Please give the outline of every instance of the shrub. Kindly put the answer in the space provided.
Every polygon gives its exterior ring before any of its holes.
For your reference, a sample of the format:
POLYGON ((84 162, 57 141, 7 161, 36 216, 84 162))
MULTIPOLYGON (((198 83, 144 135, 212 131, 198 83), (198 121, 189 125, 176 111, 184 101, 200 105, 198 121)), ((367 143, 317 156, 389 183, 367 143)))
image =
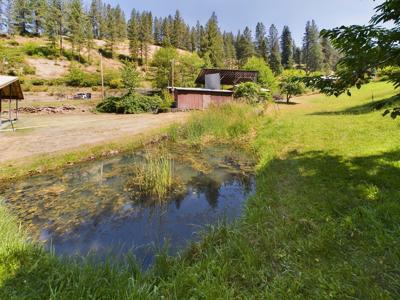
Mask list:
POLYGON ((49 57, 58 56, 58 52, 55 48, 47 46, 44 46, 37 43, 32 42, 24 43, 23 50, 26 54, 30 56, 34 56, 49 57))
POLYGON ((171 110, 172 105, 174 101, 174 99, 172 95, 169 91, 165 89, 166 90, 162 90, 161 94, 162 102, 160 106, 160 110, 163 112, 167 112, 171 110))
POLYGON ((99 103, 96 108, 100 112, 110 113, 127 114, 133 114, 149 112, 155 112, 159 110, 163 101, 159 96, 147 96, 141 95, 137 93, 129 93, 122 97, 110 97, 99 103))
POLYGON ((23 66, 23 74, 28 75, 33 75, 37 72, 36 71, 35 67, 25 64, 23 66))
POLYGON ((292 96, 299 95, 305 92, 305 86, 303 82, 299 79, 305 75, 304 71, 298 70, 285 70, 280 77, 280 83, 279 88, 280 86, 281 93, 285 94, 286 96, 287 103, 289 103, 292 96))
POLYGON ((124 86, 121 79, 119 78, 114 78, 113 80, 112 78, 108 84, 109 87, 113 89, 119 89, 124 87, 124 86))
POLYGON ((69 86, 78 87, 90 87, 94 86, 101 85, 101 79, 99 75, 86 72, 85 72, 79 68, 74 65, 73 65, 70 70, 69 74, 67 75, 65 79, 65 83, 69 86))
POLYGON ((46 84, 46 80, 42 79, 32 79, 31 82, 33 86, 42 86, 46 84))
POLYGON ((140 75, 136 69, 136 64, 128 61, 126 61, 123 66, 121 71, 122 75, 122 82, 124 87, 131 93, 133 92, 135 88, 139 85, 140 79, 140 75))
POLYGON ((258 84, 251 82, 246 82, 248 83, 243 83, 239 85, 235 88, 234 96, 235 98, 244 99, 247 103, 251 104, 255 104, 264 102, 270 99, 271 97, 269 92, 265 90, 262 89, 258 84))
POLYGON ((261 87, 271 90, 271 92, 274 92, 277 88, 277 81, 272 71, 265 61, 264 59, 257 57, 251 57, 243 67, 244 70, 258 71, 259 72, 258 81, 261 87))

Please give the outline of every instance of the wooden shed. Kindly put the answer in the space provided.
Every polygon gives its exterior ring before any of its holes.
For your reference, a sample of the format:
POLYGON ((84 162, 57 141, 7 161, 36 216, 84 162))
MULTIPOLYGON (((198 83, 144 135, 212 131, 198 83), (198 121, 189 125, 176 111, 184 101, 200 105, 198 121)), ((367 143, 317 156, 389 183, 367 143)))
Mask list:
POLYGON ((238 84, 251 81, 256 83, 259 72, 257 71, 237 70, 223 69, 203 69, 196 80, 196 85, 204 85, 206 88, 195 88, 173 87, 168 88, 173 95, 175 103, 175 108, 179 110, 204 109, 208 108, 211 104, 218 105, 231 101, 233 98, 233 90, 226 90, 222 89, 222 85, 225 85, 233 87, 238 84))
POLYGON ((21 87, 18 77, 8 76, 0 76, 0 127, 4 121, 11 122, 18 119, 18 101, 24 99, 23 93, 21 87), (7 106, 8 113, 6 118, 3 118, 3 108, 8 101, 8 108, 7 106), (14 100, 15 106, 14 105, 15 112, 15 118, 12 117, 12 103, 14 100))
POLYGON ((175 108, 182 111, 187 110, 199 110, 208 108, 211 104, 214 105, 220 105, 224 103, 231 101, 233 97, 233 91, 227 90, 216 90, 197 88, 182 88, 178 87, 176 88, 170 88, 170 91, 173 95, 175 103, 175 108))

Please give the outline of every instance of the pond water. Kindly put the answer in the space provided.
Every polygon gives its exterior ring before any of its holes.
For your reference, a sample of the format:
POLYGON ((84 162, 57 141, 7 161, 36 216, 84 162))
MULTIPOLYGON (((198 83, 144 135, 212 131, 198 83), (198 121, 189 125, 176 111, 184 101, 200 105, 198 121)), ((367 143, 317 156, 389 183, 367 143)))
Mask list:
POLYGON ((254 190, 253 162, 246 153, 224 147, 205 148, 197 152, 168 147, 173 164, 173 174, 180 187, 178 193, 172 193, 164 202, 132 192, 127 186, 132 177, 134 166, 143 162, 145 156, 152 150, 144 150, 98 161, 94 161, 46 174, 28 177, 9 186, 0 188, 0 195, 6 205, 21 221, 33 238, 44 243, 45 247, 53 247, 57 255, 70 256, 91 254, 101 258, 111 254, 117 256, 132 252, 145 267, 153 262, 155 253, 167 243, 171 254, 181 249, 190 241, 198 239, 198 234, 206 225, 224 221, 231 221, 241 214, 245 200, 254 190))

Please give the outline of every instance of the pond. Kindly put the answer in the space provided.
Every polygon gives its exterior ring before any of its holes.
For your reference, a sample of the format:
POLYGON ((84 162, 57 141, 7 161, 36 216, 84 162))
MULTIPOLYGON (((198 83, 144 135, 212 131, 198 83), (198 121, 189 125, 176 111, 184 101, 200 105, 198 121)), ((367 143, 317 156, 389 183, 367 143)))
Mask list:
POLYGON ((101 259, 108 255, 117 256, 132 252, 145 267, 151 264, 157 251, 168 245, 169 253, 174 254, 190 242, 199 238, 198 234, 205 226, 223 221, 231 221, 241 215, 246 198, 255 190, 254 167, 253 160, 245 152, 224 147, 206 147, 197 152, 181 147, 168 146, 168 152, 173 163, 174 182, 179 187, 178 192, 171 193, 163 202, 130 190, 129 183, 133 175, 135 166, 144 162, 144 157, 154 150, 145 149, 132 153, 82 164, 49 173, 28 177, 9 186, 0 188, 0 194, 5 204, 21 221, 33 239, 42 242, 46 248, 52 247, 57 255, 70 256, 91 254, 101 259))

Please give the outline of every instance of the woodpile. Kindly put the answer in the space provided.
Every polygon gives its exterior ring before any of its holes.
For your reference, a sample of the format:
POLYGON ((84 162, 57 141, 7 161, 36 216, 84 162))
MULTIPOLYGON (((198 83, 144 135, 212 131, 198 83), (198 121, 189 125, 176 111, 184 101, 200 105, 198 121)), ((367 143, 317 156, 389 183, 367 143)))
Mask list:
MULTIPOLYGON (((77 107, 70 105, 62 105, 64 106, 57 107, 53 106, 37 107, 20 107, 18 110, 19 113, 49 113, 47 114, 63 113, 77 110, 77 107)), ((12 111, 15 112, 15 110, 12 111)))

